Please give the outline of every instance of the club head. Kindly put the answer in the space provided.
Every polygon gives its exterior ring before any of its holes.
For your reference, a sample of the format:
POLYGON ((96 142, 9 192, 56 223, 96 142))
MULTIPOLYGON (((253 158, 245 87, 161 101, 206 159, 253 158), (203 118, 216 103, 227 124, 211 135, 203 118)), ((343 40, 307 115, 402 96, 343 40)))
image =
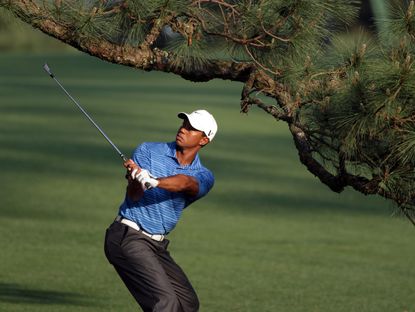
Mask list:
POLYGON ((53 78, 54 76, 49 67, 47 63, 45 63, 43 67, 44 70, 53 78))

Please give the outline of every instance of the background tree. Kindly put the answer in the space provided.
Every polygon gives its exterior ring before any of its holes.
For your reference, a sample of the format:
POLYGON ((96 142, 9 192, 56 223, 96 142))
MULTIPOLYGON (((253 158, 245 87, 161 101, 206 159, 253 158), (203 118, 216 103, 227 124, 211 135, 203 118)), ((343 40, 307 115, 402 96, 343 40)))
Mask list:
POLYGON ((390 6, 380 22, 378 41, 361 34, 353 36, 338 36, 337 31, 355 19, 360 5, 357 1, 325 0, 270 0, 256 1, 248 0, 234 1, 212 0, 150 0, 146 1, 128 0, 65 1, 61 0, 0 0, 0 5, 11 11, 22 20, 50 35, 82 51, 107 61, 148 71, 155 70, 174 73, 194 82, 207 81, 216 78, 242 82, 241 111, 247 113, 252 106, 259 107, 276 119, 287 123, 298 151, 300 160, 308 169, 333 191, 341 193, 347 185, 364 194, 377 194, 393 200, 415 226, 415 72, 413 68, 415 44, 414 2, 404 3, 399 2, 390 6))

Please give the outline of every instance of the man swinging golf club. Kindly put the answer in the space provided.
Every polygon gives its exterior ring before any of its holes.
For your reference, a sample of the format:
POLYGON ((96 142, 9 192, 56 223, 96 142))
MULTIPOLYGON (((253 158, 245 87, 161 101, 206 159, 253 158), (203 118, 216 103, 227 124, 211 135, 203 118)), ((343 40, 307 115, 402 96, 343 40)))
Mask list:
POLYGON ((208 193, 214 184, 213 174, 201 164, 198 154, 200 149, 212 141, 217 131, 217 125, 213 116, 205 110, 197 110, 189 114, 181 113, 177 116, 184 120, 177 133, 175 142, 165 143, 144 143, 138 146, 131 159, 124 162, 127 172, 128 184, 124 201, 121 205, 117 217, 107 230, 105 241, 105 254, 135 299, 144 311, 185 312, 198 311, 199 303, 197 296, 190 282, 182 270, 174 261, 167 250, 169 242, 165 237, 176 225, 184 208, 208 193))

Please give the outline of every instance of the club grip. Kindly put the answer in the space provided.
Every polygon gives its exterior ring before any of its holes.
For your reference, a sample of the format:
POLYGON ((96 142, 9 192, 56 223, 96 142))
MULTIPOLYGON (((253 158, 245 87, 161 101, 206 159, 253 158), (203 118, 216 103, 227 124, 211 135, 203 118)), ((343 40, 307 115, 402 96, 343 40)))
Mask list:
POLYGON ((51 70, 47 63, 45 63, 43 67, 43 69, 47 72, 50 77, 54 78, 54 75, 51 70))

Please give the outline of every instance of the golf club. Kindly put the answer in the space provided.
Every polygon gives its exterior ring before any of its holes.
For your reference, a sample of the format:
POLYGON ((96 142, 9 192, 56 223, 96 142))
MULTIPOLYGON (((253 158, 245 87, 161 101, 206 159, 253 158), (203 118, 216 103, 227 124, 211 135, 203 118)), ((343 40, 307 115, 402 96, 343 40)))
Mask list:
MULTIPOLYGON (((60 87, 65 93, 76 105, 79 109, 88 119, 102 135, 115 150, 123 160, 123 161, 127 161, 127 159, 124 155, 118 148, 104 132, 94 121, 89 115, 82 107, 69 93, 62 85, 57 79, 51 70, 47 63, 45 63, 43 67, 44 69, 48 74, 60 87)), ((151 188, 151 184, 147 183, 145 184, 147 188, 151 188)))
POLYGON ((61 88, 65 93, 76 105, 79 109, 98 130, 116 151, 123 160, 126 161, 127 159, 123 154, 118 148, 103 131, 94 121, 89 115, 82 107, 69 93, 56 78, 54 74, 52 72, 50 68, 46 62, 43 67, 45 71, 49 74, 50 77, 55 80, 55 81, 61 88))

